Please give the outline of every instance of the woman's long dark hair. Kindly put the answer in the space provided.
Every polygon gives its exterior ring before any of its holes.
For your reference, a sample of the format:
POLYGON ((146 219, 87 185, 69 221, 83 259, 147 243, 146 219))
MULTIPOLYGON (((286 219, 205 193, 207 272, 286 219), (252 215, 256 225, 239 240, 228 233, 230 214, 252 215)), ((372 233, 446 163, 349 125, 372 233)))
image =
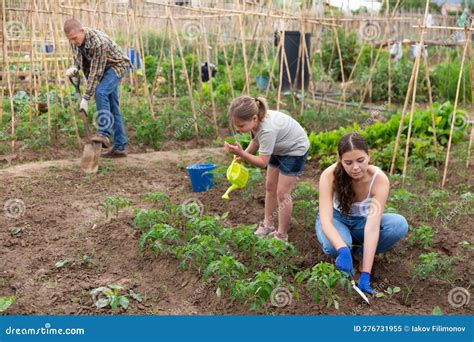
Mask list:
POLYGON ((368 155, 368 145, 365 139, 360 135, 354 132, 343 135, 338 143, 338 152, 339 158, 334 173, 334 181, 333 185, 336 196, 339 201, 339 209, 343 216, 347 216, 349 214, 355 195, 352 185, 352 179, 348 173, 344 169, 342 163, 342 155, 347 152, 354 150, 360 150, 366 152, 368 155))

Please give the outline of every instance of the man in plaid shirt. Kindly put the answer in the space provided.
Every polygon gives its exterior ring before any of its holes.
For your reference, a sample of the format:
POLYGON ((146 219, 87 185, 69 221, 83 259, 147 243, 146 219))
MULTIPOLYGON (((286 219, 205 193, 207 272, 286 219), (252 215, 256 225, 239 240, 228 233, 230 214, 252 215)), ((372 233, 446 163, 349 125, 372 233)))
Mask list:
POLYGON ((112 148, 102 155, 106 158, 126 157, 127 138, 119 106, 118 88, 121 80, 126 74, 131 66, 129 59, 123 54, 119 46, 104 33, 100 31, 82 26, 80 22, 75 19, 69 19, 64 24, 64 32, 72 47, 74 66, 66 70, 66 76, 70 77, 76 75, 81 68, 87 80, 84 94, 79 107, 87 113, 88 103, 94 94, 97 110, 98 134, 92 137, 92 141, 101 142, 104 148, 110 148, 111 127, 113 131, 114 141, 112 148))

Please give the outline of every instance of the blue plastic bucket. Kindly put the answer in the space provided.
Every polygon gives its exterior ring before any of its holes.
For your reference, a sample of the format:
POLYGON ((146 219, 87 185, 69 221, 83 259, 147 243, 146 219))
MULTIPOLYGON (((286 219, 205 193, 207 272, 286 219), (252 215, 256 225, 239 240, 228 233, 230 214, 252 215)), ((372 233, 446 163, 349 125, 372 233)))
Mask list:
POLYGON ((43 47, 45 47, 45 52, 48 53, 52 53, 54 50, 54 45, 52 44, 47 44, 43 47))
POLYGON ((212 171, 218 166, 209 162, 205 164, 195 164, 191 165, 186 168, 188 172, 194 192, 205 192, 213 187, 213 175, 212 171))
POLYGON ((133 48, 129 48, 128 55, 128 56, 133 67, 136 67, 136 69, 140 69, 141 67, 141 62, 139 53, 133 48), (136 62, 135 60, 136 58, 136 62))
POLYGON ((269 78, 266 76, 257 76, 256 79, 256 87, 261 90, 265 90, 267 87, 269 82, 269 78))

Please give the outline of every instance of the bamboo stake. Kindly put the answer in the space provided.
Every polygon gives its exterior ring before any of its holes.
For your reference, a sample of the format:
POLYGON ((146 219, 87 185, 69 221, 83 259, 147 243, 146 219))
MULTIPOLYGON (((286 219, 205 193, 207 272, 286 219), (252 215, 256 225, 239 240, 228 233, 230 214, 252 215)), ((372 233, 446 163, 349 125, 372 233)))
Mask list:
MULTIPOLYGON (((419 71, 420 59, 417 58, 414 68, 415 68, 415 80, 413 88, 411 107, 409 117, 409 121, 405 151, 403 168, 402 175, 402 185, 404 184, 405 180, 407 167, 409 150, 411 134, 413 118, 414 116, 414 110, 416 99, 417 82, 419 71)), ((422 53, 421 45, 418 50, 418 54, 422 53)), ((421 37, 421 44, 423 39, 421 37)), ((416 56, 419 57, 419 55, 416 56)))
POLYGON ((242 22, 242 18, 243 17, 239 16, 239 23, 241 39, 242 47, 242 53, 244 61, 245 84, 244 91, 243 89, 242 94, 246 89, 247 91, 247 95, 250 95, 250 86, 249 77, 248 64, 246 51, 245 34, 242 22))
POLYGON ((469 142, 467 154, 466 167, 467 168, 469 168, 470 163, 471 149, 473 144, 474 136, 474 126, 471 122, 471 129, 469 142))
POLYGON ((179 35, 176 28, 172 15, 168 8, 167 12, 168 12, 171 28, 175 35, 178 48, 180 56, 182 63, 182 70, 185 75, 188 88, 188 94, 190 98, 190 102, 193 115, 195 131, 196 140, 198 140, 199 134, 199 130, 198 126, 197 121, 198 120, 194 105, 193 92, 190 82, 186 67, 185 60, 183 54, 183 50, 180 41, 179 35))
MULTIPOLYGON (((224 57, 226 69, 226 71, 228 78, 229 86, 231 90, 232 99, 233 98, 235 98, 234 88, 233 87, 232 72, 229 65, 228 60, 227 52, 227 48, 224 43, 223 45, 222 43, 222 49, 224 57)), ((217 42, 217 45, 219 45, 219 42, 217 42)), ((218 24, 221 25, 221 23, 218 24)))
MULTIPOLYGON (((383 43, 380 43, 375 59, 373 63, 371 63, 371 67, 369 71, 368 79, 366 87, 364 89, 361 97, 360 104, 358 109, 361 109, 362 106, 369 87, 371 87, 372 81, 372 77, 376 67, 383 47, 383 43)), ((397 0, 397 2, 392 12, 392 16, 395 16, 394 15, 398 9, 398 6, 401 0, 397 0)), ((385 30, 382 38, 382 42, 384 41, 387 33, 387 30, 385 30)), ((371 50, 373 47, 371 44, 371 50)), ((371 57, 372 55, 372 50, 371 51, 371 57)))
POLYGON ((438 145, 437 141, 436 124, 434 110, 433 106, 432 89, 429 74, 429 69, 427 55, 427 51, 422 47, 424 61, 425 71, 425 79, 427 84, 428 90, 429 101, 431 117, 432 126, 433 134, 433 140, 435 155, 435 165, 437 168, 438 164, 438 145))
POLYGON ((281 47, 279 53, 280 51, 280 59, 279 78, 279 83, 277 95, 277 112, 280 108, 280 103, 282 87, 283 72, 284 50, 285 31, 281 31, 282 33, 280 37, 281 47))
MULTIPOLYGON (((33 44, 33 39, 34 31, 32 9, 32 5, 31 0, 30 0, 29 5, 28 19, 29 21, 31 31, 30 38, 30 65, 28 85, 29 89, 29 94, 30 98, 32 97, 34 93, 33 86, 34 81, 33 78, 33 66, 34 68, 33 55, 34 51, 33 44)), ((34 103, 33 106, 29 105, 29 120, 30 128, 31 128, 33 112, 33 108, 38 109, 37 101, 37 97, 35 95, 34 99, 34 103)), ((1 117, 0 119, 0 124, 1 122, 1 117)))
MULTIPOLYGON (((268 97, 269 91, 271 84, 273 84, 273 79, 275 76, 275 70, 276 64, 278 60, 278 57, 281 52, 283 40, 279 39, 277 47, 275 50, 272 66, 269 77, 269 82, 267 86, 265 97, 268 97)), ((279 97, 277 100, 277 111, 279 108, 279 97)), ((280 88, 281 80, 279 83, 279 90, 280 88)))
POLYGON ((2 79, 7 80, 7 84, 9 95, 10 104, 11 112, 11 129, 12 134, 11 149, 13 154, 15 151, 15 142, 16 138, 15 125, 15 116, 13 98, 13 94, 9 70, 9 63, 7 46, 6 39, 7 30, 6 27, 6 23, 5 0, 2 0, 2 16, 5 20, 2 20, 3 24, 3 32, 2 36, 3 44, 3 57, 4 61, 3 65, 4 69, 4 75, 2 79))
POLYGON ((177 101, 176 82, 175 62, 174 60, 174 52, 175 50, 174 41, 171 36, 171 31, 169 31, 170 45, 171 68, 172 79, 173 91, 173 107, 176 111, 177 107, 177 101))
MULTIPOLYGON (((474 110, 474 79, 472 63, 472 47, 471 40, 469 36, 470 35, 466 35, 466 41, 468 42, 469 46, 467 52, 467 57, 469 61, 469 76, 471 88, 471 110, 469 113, 469 117, 467 118, 471 119, 472 114, 474 110)), ((474 126, 471 122, 471 130, 468 148, 467 154, 466 167, 467 168, 469 167, 471 148, 473 142, 474 134, 474 126)))
POLYGON ((408 105, 409 97, 411 93, 415 77, 414 78, 416 69, 415 68, 416 62, 415 60, 415 64, 412 70, 412 72, 408 86, 407 93, 405 99, 404 105, 402 111, 398 130, 395 142, 393 155, 392 157, 390 169, 389 174, 393 175, 396 160, 401 134, 403 129, 405 116, 408 105))
POLYGON ((153 119, 157 119, 156 118, 148 87, 148 83, 146 77, 146 69, 145 64, 142 44, 141 37, 138 30, 135 15, 135 11, 133 7, 130 7, 129 10, 132 20, 134 33, 134 43, 135 51, 138 51, 137 59, 141 57, 143 60, 141 67, 143 68, 143 72, 144 90, 145 96, 149 105, 151 115, 153 119))
POLYGON ((208 48, 207 34, 203 19, 201 19, 202 31, 203 37, 203 46, 206 60, 208 68, 206 71, 208 75, 209 81, 208 79, 210 92, 213 120, 215 131, 216 137, 219 137, 219 131, 218 127, 216 110, 215 105, 214 94, 212 82, 213 78, 212 73, 210 69, 210 58, 208 48))
MULTIPOLYGON (((449 162, 450 151, 451 149, 452 137, 454 129, 457 108, 459 97, 459 93, 461 84, 462 76, 464 72, 464 64, 470 39, 466 39, 466 41, 463 52, 458 80, 456 94, 453 111, 449 136, 447 149, 446 154, 445 163, 441 185, 441 188, 444 188, 446 181, 449 162)), ((472 29, 472 22, 471 27, 472 29)), ((466 35, 467 37, 467 32, 466 35)))

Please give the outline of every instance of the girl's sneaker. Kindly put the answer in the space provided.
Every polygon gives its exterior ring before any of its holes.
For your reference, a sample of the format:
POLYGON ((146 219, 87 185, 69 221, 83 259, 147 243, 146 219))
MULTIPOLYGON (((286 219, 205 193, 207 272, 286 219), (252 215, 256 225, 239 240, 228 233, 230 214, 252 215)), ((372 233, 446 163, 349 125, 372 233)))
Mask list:
POLYGON ((276 231, 271 232, 273 233, 268 234, 268 237, 271 237, 286 243, 288 243, 288 234, 281 234, 276 231))
POLYGON ((265 225, 263 221, 261 221, 255 232, 255 234, 261 238, 263 238, 267 236, 271 233, 275 231, 275 227, 265 225))

